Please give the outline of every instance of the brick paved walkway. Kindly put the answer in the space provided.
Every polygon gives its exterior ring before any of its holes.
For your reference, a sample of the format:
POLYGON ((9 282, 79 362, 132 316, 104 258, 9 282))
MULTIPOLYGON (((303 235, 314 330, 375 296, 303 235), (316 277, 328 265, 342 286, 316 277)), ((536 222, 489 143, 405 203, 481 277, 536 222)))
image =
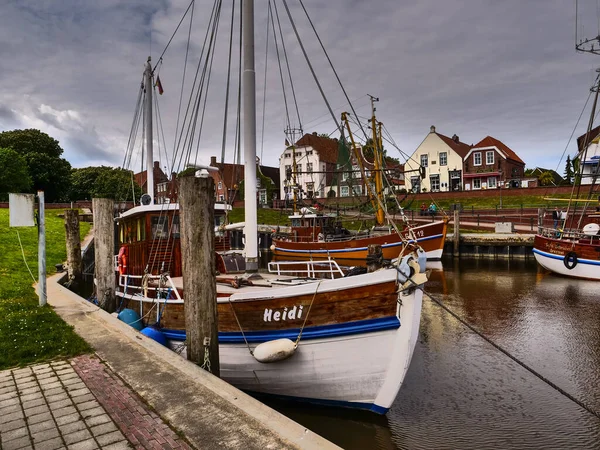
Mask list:
POLYGON ((188 445, 166 424, 128 387, 94 356, 85 355, 68 361, 60 361, 17 369, 0 371, 0 449, 5 450, 30 449, 41 450, 69 449, 78 450, 98 449, 119 450, 133 447, 137 449, 190 449, 188 445))

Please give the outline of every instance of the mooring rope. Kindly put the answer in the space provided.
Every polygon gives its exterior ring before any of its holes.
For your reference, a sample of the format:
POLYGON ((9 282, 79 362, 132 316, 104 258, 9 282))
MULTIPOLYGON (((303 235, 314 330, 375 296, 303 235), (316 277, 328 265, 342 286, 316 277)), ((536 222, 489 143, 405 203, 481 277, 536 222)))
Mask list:
POLYGON ((448 307, 440 300, 423 291, 426 296, 449 314, 474 333, 483 339, 495 348, 532 374, 564 396, 566 397, 591 414, 600 419, 600 413, 580 400, 576 398, 529 366, 478 330, 463 319, 448 307))

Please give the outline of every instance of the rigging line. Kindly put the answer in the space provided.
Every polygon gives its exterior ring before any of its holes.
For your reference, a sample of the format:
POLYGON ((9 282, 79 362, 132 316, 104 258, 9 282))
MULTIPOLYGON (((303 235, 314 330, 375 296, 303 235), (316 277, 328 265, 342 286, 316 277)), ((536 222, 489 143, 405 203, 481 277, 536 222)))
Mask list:
POLYGON ((427 293, 423 289, 423 294, 467 328, 516 363, 536 377, 591 414, 600 419, 600 412, 596 411, 582 401, 576 398, 542 375, 524 362, 519 359, 508 351, 478 330, 453 311, 440 300, 427 293))
MULTIPOLYGON (((307 125, 329 115, 330 114, 326 113, 313 119, 307 122, 305 122, 305 125, 307 125)), ((340 106, 333 109, 335 111, 344 109, 347 105, 345 104, 340 106)), ((356 102, 367 96, 367 93, 362 96, 354 99, 353 102, 356 102)), ((369 102, 356 106, 359 107, 364 106, 368 104, 369 102)), ((325 122, 320 122, 323 123, 325 122)))
MULTIPOLYGON (((284 79, 283 72, 281 66, 281 58, 279 52, 278 40, 277 35, 275 28, 274 16, 272 12, 270 15, 273 31, 274 40, 280 77, 282 88, 282 92, 284 101, 285 111, 287 122, 287 126, 291 128, 291 122, 290 118, 288 105, 284 79)), ((271 2, 269 2, 269 10, 271 7, 271 2)))
MULTIPOLYGON (((162 138, 162 145, 163 145, 166 167, 170 167, 168 151, 166 144, 165 136, 163 126, 162 120, 162 116, 160 112, 158 100, 157 99, 155 103, 156 109, 157 121, 158 127, 160 131, 160 135, 162 138)), ((172 172, 164 175, 170 176, 172 172)), ((159 143, 160 145, 160 138, 159 143)), ((153 97, 156 98, 156 96, 153 97)))
POLYGON ((282 0, 294 32, 306 61, 308 65, 314 80, 329 111, 337 127, 337 128, 341 130, 341 125, 334 113, 329 102, 326 97, 321 85, 317 78, 316 74, 308 56, 297 29, 292 17, 286 0, 282 0))
POLYGON ((195 0, 191 0, 191 1, 179 22, 173 33, 171 37, 167 43, 163 51, 157 61, 157 62, 152 70, 154 71, 163 57, 178 30, 187 14, 194 4, 195 0))
MULTIPOLYGON (((224 126, 222 139, 221 160, 221 164, 225 163, 224 162, 225 155, 227 136, 227 130, 229 102, 230 87, 231 75, 232 53, 233 39, 234 31, 235 9, 235 0, 233 0, 232 5, 232 9, 230 31, 229 47, 228 62, 227 72, 226 91, 224 111, 224 120, 223 118, 224 126)), ((263 124, 264 122, 264 116, 263 118, 263 124)))
POLYGON ((268 9, 268 13, 266 31, 266 38, 265 61, 264 79, 263 86, 263 103, 262 114, 261 137, 261 151, 260 155, 261 162, 263 158, 264 142, 264 134, 265 122, 266 108, 267 86, 268 55, 270 30, 269 26, 271 13, 271 0, 269 0, 268 9))
POLYGON ((200 123, 198 138, 196 149, 196 153, 194 163, 197 164, 201 138, 202 134, 203 126, 205 115, 208 96, 208 92, 212 73, 212 67, 214 59, 216 43, 217 40, 220 21, 220 15, 222 3, 221 1, 219 5, 219 10, 217 14, 216 23, 214 31, 214 42, 212 45, 212 50, 209 64, 207 68, 208 74, 204 99, 204 102, 201 116, 200 123))
POLYGON ((128 164, 128 154, 132 145, 132 139, 135 139, 136 129, 136 124, 139 120, 139 116, 140 106, 141 101, 143 92, 143 77, 141 82, 139 91, 134 112, 134 116, 130 130, 127 146, 127 150, 124 159, 123 164, 123 168, 126 168, 126 164, 128 164))
POLYGON ((297 98, 295 92, 294 85, 291 72, 284 39, 280 21, 276 2, 274 1, 273 3, 277 20, 277 22, 281 39, 282 47, 288 74, 289 80, 296 112, 298 120, 298 127, 300 131, 300 135, 302 135, 302 124, 298 106, 297 98))
MULTIPOLYGON (((345 97, 352 111, 355 116, 357 115, 354 107, 351 102, 347 93, 330 58, 314 25, 304 5, 302 0, 299 0, 300 5, 304 11, 307 18, 324 53, 345 97)), ((360 128, 364 135, 367 136, 367 134, 361 124, 360 128)), ((286 9, 288 9, 286 0, 283 0, 286 9)), ((289 15, 289 9, 288 12, 289 15)), ((295 25, 294 28, 295 31, 295 25)))
POLYGON ((219 0, 216 3, 216 9, 205 59, 199 86, 198 88, 193 119, 192 133, 190 134, 190 138, 188 150, 186 157, 185 162, 189 164, 192 154, 192 149, 194 146, 194 138, 196 135, 196 128, 198 128, 198 137, 196 153, 194 162, 197 162, 198 156, 198 148, 200 145, 200 141, 202 134, 202 128, 204 117, 204 109, 202 109, 202 117, 198 125, 198 118, 200 114, 200 107, 202 104, 202 100, 204 100, 204 107, 206 107, 206 99, 208 95, 208 85, 210 82, 210 76, 214 54, 214 48, 215 38, 220 16, 222 2, 219 0))
POLYGON ((558 171, 560 164, 561 164, 565 154, 575 133, 576 130, 585 110, 590 99, 592 94, 592 91, 590 91, 587 98, 583 108, 572 131, 564 150, 558 163, 556 167, 556 171, 558 171))
MULTIPOLYGON (((193 21, 194 11, 194 1, 192 0, 192 8, 190 18, 186 48, 180 92, 178 110, 177 118, 174 136, 174 141, 173 146, 174 152, 176 147, 178 133, 181 113, 181 109, 185 84, 185 78, 187 71, 187 63, 189 54, 189 50, 191 38, 191 33, 193 21)), ((175 162, 175 153, 173 156, 173 164, 170 169, 171 174, 174 168, 175 162)))
POLYGON ((196 85, 198 81, 198 75, 202 66, 203 55, 205 51, 210 29, 210 25, 213 20, 218 0, 215 0, 209 20, 196 70, 193 82, 190 91, 190 98, 187 105, 181 131, 178 137, 177 143, 174 149, 174 165, 179 153, 179 162, 177 165, 178 171, 180 170, 183 162, 184 151, 181 147, 185 148, 187 140, 189 136, 189 129, 188 116, 190 113, 190 109, 193 105, 192 94, 196 88, 196 85), (183 132, 187 123, 188 129, 186 133, 183 132), (183 145, 181 141, 184 135, 185 134, 183 145))

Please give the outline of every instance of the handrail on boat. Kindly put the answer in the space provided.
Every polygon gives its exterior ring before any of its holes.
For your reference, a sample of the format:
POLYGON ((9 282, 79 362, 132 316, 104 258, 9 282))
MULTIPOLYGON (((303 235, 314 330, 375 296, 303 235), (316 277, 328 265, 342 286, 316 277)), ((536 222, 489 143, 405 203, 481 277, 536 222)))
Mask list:
POLYGON ((308 277, 315 278, 315 274, 327 274, 331 275, 331 279, 334 279, 336 275, 340 276, 344 276, 344 273, 336 261, 330 258, 326 260, 314 261, 273 261, 268 263, 268 271, 271 273, 276 273, 277 275, 302 273, 306 272, 308 277), (286 267, 291 266, 289 269, 283 269, 282 266, 286 267))
POLYGON ((600 245, 600 235, 592 235, 586 234, 578 230, 570 229, 551 228, 545 227, 539 227, 538 234, 548 238, 566 240, 570 241, 574 241, 582 243, 594 245, 600 245))
MULTIPOLYGON (((145 277, 149 280, 155 280, 160 279, 164 276, 158 275, 154 275, 150 274, 144 275, 139 275, 119 274, 118 281, 118 286, 124 288, 125 291, 131 289, 135 291, 143 291, 144 289, 152 291, 163 291, 169 287, 165 286, 161 287, 155 286, 146 286, 135 284, 129 283, 129 279, 138 279, 141 281, 145 277)), ((172 279, 168 274, 163 277, 166 278, 167 282, 178 301, 179 300, 182 300, 178 290, 174 283, 172 279)))

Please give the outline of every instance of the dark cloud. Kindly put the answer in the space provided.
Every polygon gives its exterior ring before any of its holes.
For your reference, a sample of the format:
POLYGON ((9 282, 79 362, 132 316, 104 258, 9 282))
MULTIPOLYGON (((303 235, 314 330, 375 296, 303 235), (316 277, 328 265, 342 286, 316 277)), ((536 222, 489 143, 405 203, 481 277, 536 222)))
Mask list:
MULTIPOLYGON (((304 0, 306 6, 350 98, 355 99, 358 116, 364 121, 370 114, 367 93, 380 97, 377 114, 403 152, 412 153, 434 123, 444 135, 458 134, 466 143, 474 143, 490 134, 508 144, 531 166, 556 167, 592 84, 594 57, 577 56, 573 48, 574 4, 558 0, 515 2, 449 0, 409 2, 382 0, 376 2, 304 0)), ((188 5, 188 0, 108 0, 92 2, 22 0, 4 5, 0 19, 0 59, 7 62, 0 73, 0 129, 27 127, 41 128, 61 141, 67 157, 75 167, 98 163, 120 165, 126 148, 144 63, 149 53, 156 61, 188 5)), ((266 2, 256 2, 256 55, 258 150, 266 164, 276 165, 285 139, 286 115, 271 34, 266 90, 263 86, 267 21, 266 2), (261 132, 263 99, 265 100, 264 137, 261 132)), ((301 118, 307 132, 331 133, 335 128, 288 23, 286 10, 277 2, 301 118)), ((215 58, 198 159, 207 163, 211 155, 221 155, 223 104, 227 67, 229 4, 225 6, 217 46, 220 57, 215 58)), ((158 138, 161 153, 175 143, 182 69, 187 45, 188 22, 184 22, 159 68, 165 94, 159 98, 164 137, 158 138)), ((306 49, 336 117, 349 107, 298 3, 288 2, 306 49)), ((213 1, 197 0, 188 61, 187 86, 193 78, 213 1)), ((229 125, 227 153, 234 147, 235 119, 229 125)), ((288 97, 288 110, 294 125, 298 125, 292 100, 288 97)), ((237 92, 234 82, 230 101, 234 104, 237 92)), ((567 152, 575 152, 572 143, 567 152)))

